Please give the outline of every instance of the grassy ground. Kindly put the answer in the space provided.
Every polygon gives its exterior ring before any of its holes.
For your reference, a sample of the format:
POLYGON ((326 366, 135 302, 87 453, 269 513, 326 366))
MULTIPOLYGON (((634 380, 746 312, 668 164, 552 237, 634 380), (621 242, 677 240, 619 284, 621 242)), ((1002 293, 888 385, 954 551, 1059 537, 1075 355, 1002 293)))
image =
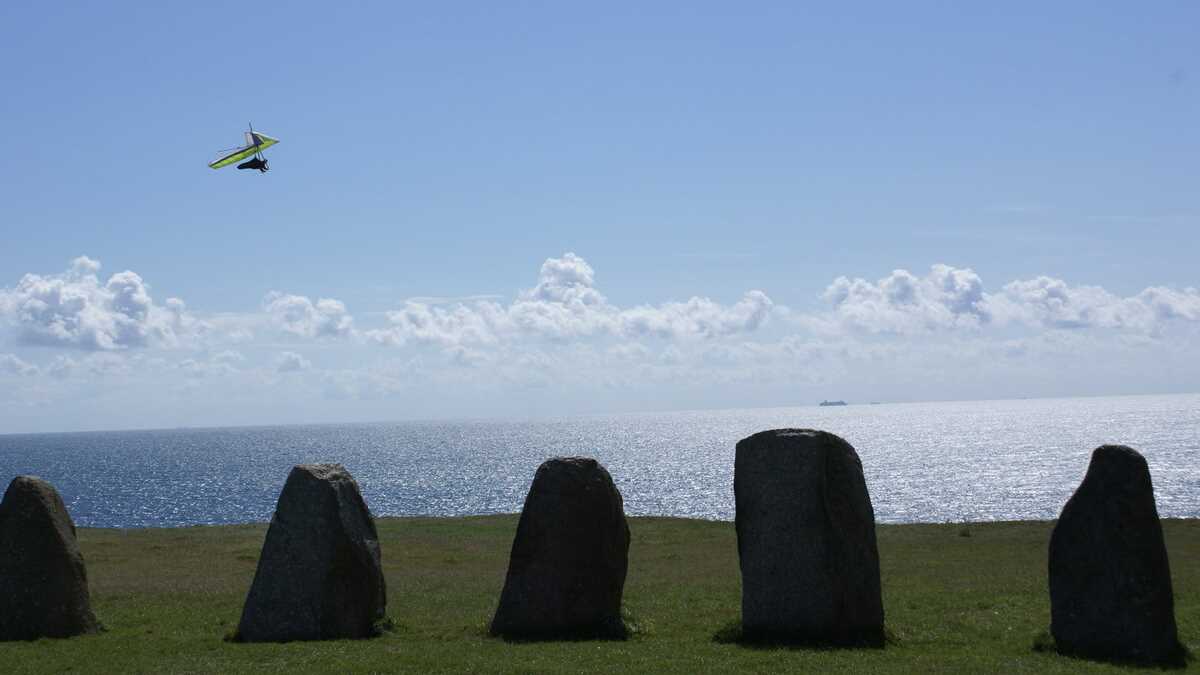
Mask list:
MULTIPOLYGON (((485 631, 502 585, 516 516, 450 519, 384 519, 379 522, 394 631, 374 640, 268 645, 232 644, 221 639, 236 625, 264 535, 265 525, 145 530, 80 529, 80 542, 88 565, 94 609, 108 631, 95 636, 28 643, 0 643, 0 670, 7 672, 466 672, 594 671, 683 673, 738 670, 1068 672, 1125 670, 1109 664, 1086 662, 1031 649, 1049 622, 1045 561, 1050 522, 878 527, 887 628, 895 640, 885 650, 826 650, 748 647, 713 639, 738 621, 740 593, 734 530, 730 523, 650 518, 631 519, 632 542, 625 603, 642 631, 626 642, 510 643, 487 637, 485 631)), ((1172 568, 1180 637, 1194 654, 1200 652, 1200 520, 1164 522, 1172 568)))

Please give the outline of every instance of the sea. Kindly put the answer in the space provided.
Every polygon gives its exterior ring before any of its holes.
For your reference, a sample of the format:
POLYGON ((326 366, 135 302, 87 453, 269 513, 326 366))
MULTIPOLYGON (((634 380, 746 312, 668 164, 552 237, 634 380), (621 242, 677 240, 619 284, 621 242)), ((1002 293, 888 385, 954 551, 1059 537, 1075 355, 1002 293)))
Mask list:
POLYGON ((733 472, 736 441, 759 431, 785 427, 821 429, 840 435, 857 449, 879 523, 947 522, 1054 519, 1083 477, 1093 449, 1108 442, 1133 446, 1148 459, 1160 516, 1200 518, 1200 395, 1143 396, 817 406, 665 412, 524 420, 425 421, 0 435, 0 481, 22 474, 40 475, 58 488, 78 526, 114 528, 168 527, 269 521, 289 468, 300 463, 341 462, 356 478, 372 512, 378 516, 452 516, 519 512, 538 464, 554 456, 591 456, 606 466, 622 494, 627 514, 732 520, 734 516, 733 472))

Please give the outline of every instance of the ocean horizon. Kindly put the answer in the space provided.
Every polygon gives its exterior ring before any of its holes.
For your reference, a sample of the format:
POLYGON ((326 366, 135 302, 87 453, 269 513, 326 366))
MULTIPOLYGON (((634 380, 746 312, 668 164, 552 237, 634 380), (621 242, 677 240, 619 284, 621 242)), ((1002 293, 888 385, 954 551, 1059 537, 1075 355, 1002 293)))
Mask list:
POLYGON ((1092 449, 1106 443, 1130 445, 1147 456, 1161 517, 1200 517, 1200 394, 866 404, 634 413, 529 419, 470 419, 0 434, 0 463, 5 481, 19 474, 39 475, 58 487, 77 525, 91 527, 164 527, 268 521, 290 466, 302 463, 341 462, 355 477, 376 516, 458 516, 518 512, 538 464, 552 456, 593 456, 606 466, 623 495, 627 514, 731 520, 733 516, 733 460, 736 441, 764 429, 791 427, 819 428, 842 436, 859 451, 878 522, 899 523, 1053 519, 1084 475, 1092 449))

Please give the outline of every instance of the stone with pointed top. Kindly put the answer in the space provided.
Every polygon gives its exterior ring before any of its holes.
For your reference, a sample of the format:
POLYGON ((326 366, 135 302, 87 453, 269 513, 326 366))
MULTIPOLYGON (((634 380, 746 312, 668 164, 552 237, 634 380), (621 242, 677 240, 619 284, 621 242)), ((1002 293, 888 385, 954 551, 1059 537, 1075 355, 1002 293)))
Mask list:
POLYGON ((491 626, 492 634, 514 639, 549 639, 563 637, 621 639, 627 635, 621 615, 621 604, 630 537, 621 496, 608 472, 593 458, 553 458, 539 466, 524 504, 513 544, 505 583, 491 626))
POLYGON ((1064 507, 1051 535, 1048 558, 1051 605, 1051 631, 1059 652, 1085 657, 1123 660, 1162 665, 1183 665, 1185 652, 1178 639, 1168 558, 1147 462, 1136 450, 1125 446, 1107 445, 1095 449, 1082 483, 1064 507))
POLYGON ((31 640, 45 637, 60 638, 96 632, 100 628, 91 609, 85 564, 77 543, 75 526, 58 492, 47 481, 31 476, 17 476, 10 484, 0 505, 0 640, 31 640))
POLYGON ((246 642, 274 642, 369 637, 375 634, 377 623, 385 617, 386 597, 380 547, 374 521, 351 474, 337 463, 294 466, 281 493, 265 540, 257 570, 244 606, 236 638, 246 642))

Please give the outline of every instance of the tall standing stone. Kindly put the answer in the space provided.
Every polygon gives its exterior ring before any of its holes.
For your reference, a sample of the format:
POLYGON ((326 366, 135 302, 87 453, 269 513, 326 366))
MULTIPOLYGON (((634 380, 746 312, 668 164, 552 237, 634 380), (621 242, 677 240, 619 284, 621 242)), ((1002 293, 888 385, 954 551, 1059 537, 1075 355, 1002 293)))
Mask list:
POLYGON ((353 477, 339 464, 300 465, 293 468, 280 495, 238 628, 237 640, 249 642, 272 642, 371 637, 376 623, 385 617, 386 593, 376 526, 353 477))
POLYGON ((543 463, 537 471, 524 504, 512 548, 506 580, 491 627, 492 634, 512 638, 591 637, 622 638, 627 634, 620 613, 630 539, 621 496, 607 470, 592 458, 554 458, 543 463))
POLYGON ((1141 454, 1127 446, 1107 445, 1096 448, 1082 483, 1064 507, 1050 538, 1048 566, 1051 603, 1051 631, 1058 649, 1064 653, 1093 658, 1120 659, 1163 665, 1182 665, 1184 651, 1178 640, 1168 559, 1147 462, 1141 454))
POLYGON ((880 573, 873 511, 860 460, 853 447, 835 434, 807 429, 781 429, 761 432, 740 441, 736 447, 734 484, 736 507, 736 526, 742 578, 742 628, 747 639, 773 639, 841 645, 882 646, 884 641, 880 573))
POLYGON ((59 638, 96 632, 99 627, 91 608, 85 565, 77 543, 75 526, 60 496, 53 486, 38 477, 18 476, 10 484, 0 505, 0 640, 31 640, 44 637, 59 638))

